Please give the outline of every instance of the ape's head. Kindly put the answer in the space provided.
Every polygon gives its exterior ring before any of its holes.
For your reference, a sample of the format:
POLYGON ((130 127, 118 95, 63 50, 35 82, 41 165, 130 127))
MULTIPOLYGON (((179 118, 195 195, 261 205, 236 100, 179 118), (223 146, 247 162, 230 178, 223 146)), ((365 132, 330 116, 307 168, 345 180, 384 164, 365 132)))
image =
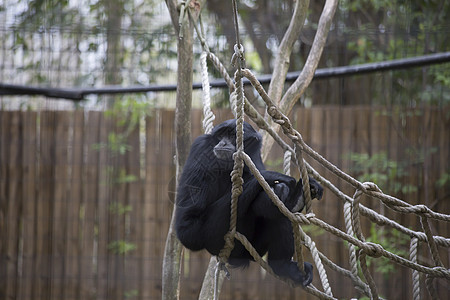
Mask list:
MULTIPOLYGON (((222 160, 233 161, 233 154, 236 150, 236 120, 232 119, 224 122, 215 127, 214 128, 210 135, 214 137, 217 143, 213 149, 215 155, 218 159, 222 160)), ((262 138, 260 134, 254 130, 252 126, 246 122, 244 122, 244 151, 247 153, 260 153, 261 143, 262 138)))

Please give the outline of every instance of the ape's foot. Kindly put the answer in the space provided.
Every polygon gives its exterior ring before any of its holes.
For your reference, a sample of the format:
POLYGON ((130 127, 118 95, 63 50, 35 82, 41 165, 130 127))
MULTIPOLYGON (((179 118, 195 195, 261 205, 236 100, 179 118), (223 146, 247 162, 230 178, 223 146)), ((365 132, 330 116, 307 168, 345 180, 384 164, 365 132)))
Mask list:
POLYGON ((305 287, 311 283, 313 279, 313 267, 310 263, 306 262, 304 264, 304 273, 299 269, 296 262, 290 261, 278 261, 274 262, 270 262, 271 267, 276 274, 282 277, 287 278, 293 281, 295 285, 301 285, 305 287))

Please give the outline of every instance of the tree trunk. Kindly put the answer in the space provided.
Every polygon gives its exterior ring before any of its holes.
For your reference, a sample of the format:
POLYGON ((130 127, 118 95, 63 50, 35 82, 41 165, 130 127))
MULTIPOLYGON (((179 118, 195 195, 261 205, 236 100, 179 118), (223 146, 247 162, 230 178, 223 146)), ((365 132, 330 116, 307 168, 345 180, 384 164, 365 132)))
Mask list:
MULTIPOLYGON (((177 88, 175 120, 176 140, 176 171, 177 183, 187 158, 189 151, 191 140, 191 114, 193 71, 193 27, 186 8, 185 19, 181 28, 179 28, 179 14, 176 0, 166 0, 166 4, 168 8, 177 34, 183 37, 178 39, 178 45, 177 49, 178 53, 177 88)), ((176 235, 174 227, 174 217, 176 210, 176 206, 174 206, 171 223, 166 241, 162 273, 162 300, 168 300, 179 299, 180 283, 181 260, 182 246, 176 235)), ((191 12, 194 23, 197 19, 204 1, 191 1, 191 12)))
MULTIPOLYGON (((115 85, 121 83, 121 77, 119 73, 120 68, 122 65, 121 56, 122 58, 121 37, 121 30, 123 11, 123 4, 121 1, 114 0, 104 2, 107 19, 107 30, 106 34, 107 44, 105 64, 105 83, 108 85, 115 85)), ((114 105, 116 96, 110 94, 107 99, 107 106, 110 110, 114 105)))

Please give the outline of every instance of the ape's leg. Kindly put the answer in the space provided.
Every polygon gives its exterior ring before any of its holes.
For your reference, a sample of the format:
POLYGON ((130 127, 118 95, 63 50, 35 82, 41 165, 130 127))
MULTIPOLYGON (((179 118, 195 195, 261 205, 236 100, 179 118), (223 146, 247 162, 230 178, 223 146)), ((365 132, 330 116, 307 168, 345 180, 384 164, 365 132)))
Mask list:
MULTIPOLYGON (((245 176, 244 182, 243 191, 238 200, 238 212, 239 216, 244 216, 250 211, 254 211, 256 216, 260 216, 268 218, 278 218, 283 216, 267 195, 255 177, 251 176, 245 176)), ((280 199, 290 210, 298 202, 296 182, 294 178, 275 172, 262 170, 261 173, 265 179, 280 199)), ((215 219, 217 210, 220 217, 224 217, 223 213, 219 213, 226 207, 230 207, 231 195, 231 187, 229 192, 213 203, 208 203, 208 205, 203 208, 202 214, 207 217, 211 216, 215 217, 210 221, 205 221, 206 225, 218 226, 221 227, 215 219), (217 224, 210 224, 213 222, 217 224)), ((209 200, 215 197, 202 197, 209 200)))
MULTIPOLYGON (((228 232, 230 224, 231 206, 231 191, 215 202, 209 205, 201 217, 202 221, 201 236, 202 234, 205 246, 203 247, 216 256, 224 246, 224 235, 228 232)), ((252 178, 244 183, 243 191, 238 200, 238 217, 239 231, 251 240, 254 235, 255 221, 255 214, 249 209, 254 201, 258 198, 261 193, 264 193, 261 187, 255 178, 252 178)), ((239 248, 239 249, 233 253, 245 253, 244 249, 239 248)))
POLYGON ((203 236, 205 247, 210 253, 214 255, 218 255, 220 251, 224 246, 224 235, 228 232, 229 228, 230 220, 230 196, 226 195, 215 202, 208 206, 202 217, 203 223, 201 230, 203 236))
MULTIPOLYGON (((257 198, 253 202, 250 208, 251 211, 255 213, 256 216, 263 217, 269 219, 276 219, 283 218, 283 214, 281 213, 279 209, 273 202, 271 198, 267 195, 265 191, 261 191, 257 198)), ((278 183, 273 189, 275 193, 282 202, 285 202, 287 196, 289 192, 289 188, 283 183, 278 183)))
MULTIPOLYGON (((296 184, 296 180, 293 178, 279 173, 268 171, 263 171, 262 174, 267 182, 278 197, 288 209, 292 209, 297 203, 302 195, 302 190, 299 194, 296 184)), ((267 194, 261 189, 261 191, 251 205, 250 210, 254 212, 256 216, 260 216, 265 218, 272 219, 282 218, 283 215, 267 194)), ((260 184, 256 180, 256 186, 260 184)))
POLYGON ((268 249, 268 263, 276 274, 282 277, 289 278, 296 284, 300 284, 304 286, 308 285, 312 280, 313 276, 312 269, 312 265, 306 262, 304 264, 305 274, 302 273, 298 267, 296 262, 292 261, 292 257, 294 253, 294 241, 292 227, 290 222, 286 217, 278 220, 272 220, 268 225, 267 239, 268 237, 270 239, 268 249))
POLYGON ((205 246, 205 240, 202 233, 203 223, 201 216, 199 211, 188 207, 177 206, 176 211, 176 231, 178 239, 180 240, 185 247, 191 250, 196 251, 202 250, 205 246))

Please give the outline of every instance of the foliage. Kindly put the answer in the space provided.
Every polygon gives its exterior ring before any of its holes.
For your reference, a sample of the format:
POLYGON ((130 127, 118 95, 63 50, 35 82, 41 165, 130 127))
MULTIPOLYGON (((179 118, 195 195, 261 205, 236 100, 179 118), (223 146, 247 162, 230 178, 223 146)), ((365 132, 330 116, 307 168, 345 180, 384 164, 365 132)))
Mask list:
MULTIPOLYGON (((371 223, 370 236, 366 237, 366 241, 378 244, 382 246, 386 250, 402 257, 408 257, 408 245, 409 241, 408 237, 403 234, 395 229, 391 229, 387 230, 383 227, 378 227, 375 223, 371 223)), ((389 274, 395 271, 396 265, 390 260, 384 257, 375 258, 368 256, 367 261, 368 265, 374 264, 375 270, 380 273, 384 275, 387 280, 389 274)))
POLYGON ((366 153, 349 153, 346 157, 352 164, 351 170, 359 175, 356 177, 362 182, 370 181, 373 182, 384 191, 388 193, 392 193, 396 194, 400 192, 404 194, 411 193, 417 191, 417 187, 409 184, 405 184, 401 182, 401 179, 409 175, 406 169, 406 164, 404 163, 388 159, 386 152, 381 152, 370 155, 366 153))
POLYGON ((128 242, 124 240, 117 240, 108 244, 108 249, 114 253, 115 254, 125 255, 129 253, 131 251, 136 249, 137 248, 136 244, 128 242))
MULTIPOLYGON (((128 97, 123 100, 115 102, 112 108, 104 113, 106 117, 111 119, 115 123, 116 129, 108 134, 107 142, 92 145, 93 149, 99 150, 106 150, 112 159, 117 159, 131 151, 135 151, 136 155, 139 155, 141 149, 134 149, 128 143, 129 136, 136 130, 139 130, 141 122, 144 118, 150 115, 151 104, 132 97, 128 97)), ((113 160, 113 163, 105 168, 106 177, 112 179, 107 183, 113 185, 128 184, 136 181, 139 179, 138 175, 132 174, 128 174, 125 168, 116 165, 113 160)), ((113 217, 124 221, 125 232, 130 223, 130 214, 133 209, 132 205, 124 204, 118 200, 110 203, 109 208, 109 212, 113 217)), ((136 244, 129 242, 124 239, 118 239, 108 243, 108 248, 113 254, 125 255, 137 248, 136 244)), ((123 297, 130 299, 137 296, 137 290, 131 290, 123 297)))
POLYGON ((127 82, 127 84, 148 84, 167 71, 167 65, 163 60, 157 59, 161 54, 160 49, 171 50, 167 57, 174 58, 176 39, 163 38, 148 34, 149 30, 167 30, 167 23, 149 21, 155 17, 155 5, 162 1, 128 1, 116 0, 104 1, 90 0, 86 1, 26 0, 16 0, 5 8, 8 16, 12 17, 4 23, 10 25, 4 38, 6 55, 21 62, 12 73, 22 73, 29 83, 44 83, 88 86, 100 82, 101 85, 127 82), (49 74, 49 70, 61 72, 64 76, 55 76, 55 72, 49 74), (134 72, 123 72, 124 67, 134 72), (50 56, 48 51, 52 51, 50 56))
POLYGON ((124 298, 126 299, 130 299, 135 298, 139 296, 139 290, 135 289, 130 290, 126 291, 124 293, 124 298))
POLYGON ((437 180, 436 185, 438 187, 443 187, 450 186, 450 173, 448 172, 446 172, 441 175, 441 177, 437 180))
POLYGON ((124 205, 121 203, 118 202, 114 202, 110 204, 109 209, 111 213, 119 215, 123 215, 132 211, 132 206, 130 205, 124 205))
MULTIPOLYGON (((353 22, 358 22, 359 31, 367 33, 358 36, 347 44, 351 64, 356 64, 396 59, 396 58, 416 56, 431 53, 448 51, 449 38, 447 34, 439 35, 444 25, 449 16, 450 8, 448 1, 412 1, 360 0, 354 1, 344 0, 340 6, 341 12, 348 17, 349 21, 353 19, 349 26, 344 22, 343 32, 354 32, 353 22)), ((416 73, 402 71, 392 72, 390 83, 395 91, 399 91, 394 100, 397 104, 415 106, 419 103, 446 105, 450 104, 450 96, 449 69, 440 65, 436 65, 416 73)), ((370 83, 377 86, 374 90, 382 91, 388 83, 381 81, 370 83)), ((383 95, 379 93, 377 102, 384 103, 383 95)))
MULTIPOLYGON (((91 86, 113 84, 133 85, 175 81, 177 39, 173 32, 173 26, 168 20, 161 0, 140 1, 64 0, 13 0, 0 7, 0 15, 6 19, 1 55, 13 63, 10 67, 4 66, 4 79, 35 85, 91 86)), ((450 39, 446 31, 450 10, 450 1, 427 1, 345 0, 340 2, 323 60, 328 67, 379 61, 445 51, 449 51, 450 39)), ((239 10, 243 29, 241 36, 246 49, 246 59, 249 67, 258 72, 269 73, 273 68, 273 59, 292 14, 293 0, 239 2, 239 10)), ((360 89, 371 90, 371 103, 389 103, 413 106, 420 104, 445 105, 450 104, 450 71, 441 65, 413 71, 396 71, 379 76, 380 80, 367 81, 360 89), (394 96, 386 98, 386 91, 393 91, 394 96)), ((235 39, 229 2, 217 0, 207 1, 208 10, 203 13, 204 20, 216 26, 206 26, 206 37, 211 50, 223 60, 230 58, 235 39)), ((323 6, 323 2, 310 2, 310 13, 290 59, 291 70, 302 70, 323 6)), ((311 99, 328 99, 322 89, 314 89, 311 99)), ((218 93, 216 98, 226 98, 226 93, 218 93)), ((194 51, 201 52, 198 42, 194 51)), ((358 103, 362 98, 356 97, 352 101, 358 103)))
POLYGON ((131 145, 127 144, 127 140, 129 136, 139 125, 142 119, 150 115, 150 110, 153 105, 146 101, 141 101, 132 97, 128 97, 123 100, 114 102, 112 109, 105 111, 105 116, 113 119, 120 130, 108 134, 107 142, 105 143, 94 144, 93 148, 97 150, 106 149, 114 156, 119 155, 123 155, 127 152, 133 150, 131 145))
MULTIPOLYGON (((387 152, 379 152, 370 156, 366 153, 350 153, 346 156, 350 161, 352 165, 351 170, 357 174, 357 179, 363 182, 368 181, 373 182, 386 193, 393 194, 399 193, 406 194, 418 191, 415 185, 402 183, 402 179, 406 178, 408 174, 406 163, 388 159, 387 152)), ((400 232, 395 229, 380 227, 373 223, 371 223, 370 235, 366 239, 366 241, 380 244, 383 248, 392 253, 405 257, 407 254, 406 247, 408 242, 408 238, 400 232)), ((376 271, 381 273, 386 276, 395 271, 395 266, 390 260, 383 257, 378 259, 368 257, 367 260, 368 265, 374 264, 376 271)), ((423 157, 418 156, 417 160, 423 161, 423 157)))

